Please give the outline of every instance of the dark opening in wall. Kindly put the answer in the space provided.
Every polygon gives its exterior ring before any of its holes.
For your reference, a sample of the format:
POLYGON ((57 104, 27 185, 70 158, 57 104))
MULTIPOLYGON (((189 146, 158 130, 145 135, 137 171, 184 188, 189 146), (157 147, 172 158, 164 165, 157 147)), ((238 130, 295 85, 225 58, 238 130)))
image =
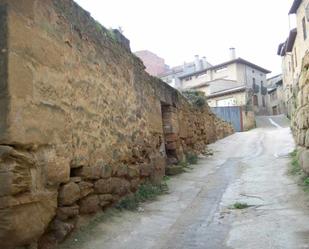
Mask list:
POLYGON ((161 102, 162 119, 164 136, 165 145, 168 161, 177 163, 179 159, 177 155, 177 150, 179 145, 178 142, 178 129, 179 123, 178 125, 177 109, 174 107, 170 105, 161 102))

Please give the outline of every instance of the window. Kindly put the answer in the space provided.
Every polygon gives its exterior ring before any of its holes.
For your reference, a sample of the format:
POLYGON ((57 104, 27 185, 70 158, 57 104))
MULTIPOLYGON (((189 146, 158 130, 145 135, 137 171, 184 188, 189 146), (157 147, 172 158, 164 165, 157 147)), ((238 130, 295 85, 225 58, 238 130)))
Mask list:
POLYGON ((266 107, 265 95, 264 97, 263 95, 262 99, 263 107, 266 107))
POLYGON ((255 70, 252 70, 252 73, 255 73, 255 70))
POLYGON ((308 39, 307 38, 306 22, 306 19, 305 16, 302 20, 302 24, 303 32, 304 40, 308 39))

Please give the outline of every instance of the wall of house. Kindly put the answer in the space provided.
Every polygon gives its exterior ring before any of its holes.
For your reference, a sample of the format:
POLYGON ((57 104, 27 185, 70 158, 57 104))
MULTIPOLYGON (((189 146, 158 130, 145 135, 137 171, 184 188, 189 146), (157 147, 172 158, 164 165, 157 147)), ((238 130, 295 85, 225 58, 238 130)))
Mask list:
POLYGON ((234 93, 223 96, 217 97, 213 97, 207 100, 209 106, 211 107, 215 107, 217 106, 217 102, 221 100, 230 99, 235 99, 236 103, 235 102, 235 106, 242 106, 246 105, 246 92, 237 92, 239 93, 234 93))
POLYGON ((293 114, 292 119, 292 128, 296 143, 299 147, 299 158, 300 164, 304 171, 309 175, 309 53, 307 53, 303 59, 301 75, 298 83, 299 89, 297 93, 296 102, 296 110, 293 114))
MULTIPOLYGON (((267 109, 266 105, 263 105, 263 97, 266 104, 266 96, 262 95, 261 90, 262 85, 265 87, 267 83, 266 74, 256 69, 243 64, 238 63, 234 63, 220 69, 216 69, 210 70, 199 75, 191 76, 187 78, 182 79, 182 84, 184 88, 191 88, 206 82, 211 81, 217 79, 224 79, 233 80, 246 85, 247 87, 252 88, 253 86, 253 79, 255 79, 256 85, 260 86, 259 87, 259 92, 256 94, 258 98, 258 106, 254 106, 255 112, 262 114, 267 114, 267 109)), ((202 87, 205 91, 207 96, 207 88, 202 87)))
POLYGON ((283 87, 283 85, 279 85, 273 92, 267 94, 267 99, 266 97, 267 102, 266 103, 269 116, 274 114, 273 112, 275 106, 277 110, 277 114, 285 114, 287 113, 286 108, 285 99, 285 95, 283 87))
POLYGON ((237 64, 235 63, 223 67, 212 70, 213 74, 212 80, 219 79, 226 79, 233 80, 237 81, 237 64))
POLYGON ((294 78, 298 78, 301 72, 302 66, 302 61, 303 57, 308 49, 309 49, 309 23, 307 19, 306 20, 306 25, 307 37, 308 38, 304 39, 303 28, 302 19, 307 16, 306 15, 305 9, 309 4, 309 0, 302 0, 302 2, 299 7, 296 14, 297 30, 297 34, 295 42, 292 53, 293 53, 294 59, 294 69, 295 73, 294 78))
POLYGON ((187 88, 191 88, 206 82, 218 79, 222 79, 237 80, 237 67, 236 63, 222 67, 222 68, 208 70, 198 75, 189 76, 181 80, 182 84, 182 88, 187 89, 187 88))
POLYGON ((121 44, 113 39, 113 35, 91 18, 89 13, 83 10, 71 0, 26 0, 0 0, 0 103, 0 200, 0 248, 10 249, 19 246, 35 246, 40 237, 41 248, 46 248, 44 243, 61 241, 75 226, 79 215, 94 213, 111 205, 127 194, 135 191, 139 184, 147 180, 159 181, 164 174, 167 156, 167 150, 173 148, 179 160, 187 152, 197 153, 202 152, 207 144, 232 133, 232 129, 230 125, 216 118, 210 111, 207 105, 200 108, 192 105, 176 90, 145 72, 142 62, 121 44), (162 117, 164 108, 171 110, 162 117))
POLYGON ((145 70, 151 75, 156 76, 157 76, 163 73, 167 70, 167 65, 165 64, 165 60, 157 55, 147 50, 143 50, 141 51, 137 51, 133 53, 140 58, 143 62, 146 68, 145 70))
POLYGON ((254 106, 254 108, 255 112, 261 114, 265 114, 267 113, 267 109, 266 105, 263 105, 263 96, 266 104, 266 96, 262 95, 262 93, 261 89, 262 85, 265 87, 267 83, 266 76, 266 74, 254 68, 244 65, 245 67, 245 71, 244 69, 246 79, 245 80, 246 86, 252 89, 254 80, 255 78, 255 83, 259 88, 259 92, 253 94, 257 95, 258 99, 258 106, 254 106))
POLYGON ((283 84, 286 103, 287 113, 290 118, 296 109, 295 96, 296 92, 298 91, 297 86, 302 67, 302 61, 304 56, 309 48, 309 23, 307 19, 306 20, 307 39, 304 39, 302 21, 306 14, 305 10, 309 3, 309 0, 303 0, 298 9, 296 14, 297 34, 293 48, 291 52, 286 54, 282 59, 283 80, 283 84))
POLYGON ((292 115, 295 111, 295 98, 293 97, 295 90, 295 86, 297 82, 297 81, 294 77, 294 72, 292 58, 290 52, 283 57, 282 56, 282 61, 283 81, 283 90, 285 105, 287 110, 286 110, 288 117, 291 117, 292 115))
POLYGON ((255 115, 254 111, 250 110, 246 110, 246 107, 242 107, 242 113, 243 127, 243 131, 248 131, 256 127, 255 115))

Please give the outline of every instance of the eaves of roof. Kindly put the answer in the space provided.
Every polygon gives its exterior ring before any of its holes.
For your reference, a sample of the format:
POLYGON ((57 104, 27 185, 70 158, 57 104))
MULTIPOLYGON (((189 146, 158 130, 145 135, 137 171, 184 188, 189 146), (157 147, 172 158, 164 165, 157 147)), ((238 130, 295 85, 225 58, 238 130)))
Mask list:
POLYGON ((268 70, 250 62, 241 58, 237 58, 237 59, 232 60, 216 65, 203 70, 198 71, 193 73, 187 74, 180 77, 179 78, 181 79, 192 76, 207 72, 207 71, 216 69, 236 63, 243 64, 247 65, 260 71, 267 74, 272 72, 268 70))
POLYGON ((240 87, 238 87, 226 90, 225 90, 211 94, 206 97, 209 99, 216 97, 228 95, 232 93, 243 92, 246 90, 246 87, 244 86, 240 87))
POLYGON ((291 29, 288 40, 287 41, 286 48, 286 52, 292 52, 296 38, 297 34, 297 30, 296 28, 292 30, 291 29))
POLYGON ((296 14, 297 11, 302 2, 302 0, 294 0, 294 1, 289 12, 289 14, 296 14))

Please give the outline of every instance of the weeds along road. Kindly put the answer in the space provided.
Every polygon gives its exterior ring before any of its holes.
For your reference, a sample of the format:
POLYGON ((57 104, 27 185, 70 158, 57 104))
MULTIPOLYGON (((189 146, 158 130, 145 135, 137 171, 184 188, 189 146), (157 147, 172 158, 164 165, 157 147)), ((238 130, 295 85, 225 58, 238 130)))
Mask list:
POLYGON ((91 230, 76 234, 60 248, 91 249, 222 249, 228 248, 243 249, 299 249, 309 248, 309 232, 308 197, 287 173, 289 165, 291 159, 287 156, 294 148, 292 136, 288 127, 288 122, 283 116, 277 117, 258 117, 257 122, 258 128, 247 132, 235 134, 209 146, 214 152, 214 156, 200 159, 198 164, 191 171, 172 178, 169 182, 170 194, 162 196, 156 201, 144 204, 140 212, 133 212, 125 211, 95 225, 91 230), (248 204, 248 208, 235 210, 232 206, 236 203, 248 204))

